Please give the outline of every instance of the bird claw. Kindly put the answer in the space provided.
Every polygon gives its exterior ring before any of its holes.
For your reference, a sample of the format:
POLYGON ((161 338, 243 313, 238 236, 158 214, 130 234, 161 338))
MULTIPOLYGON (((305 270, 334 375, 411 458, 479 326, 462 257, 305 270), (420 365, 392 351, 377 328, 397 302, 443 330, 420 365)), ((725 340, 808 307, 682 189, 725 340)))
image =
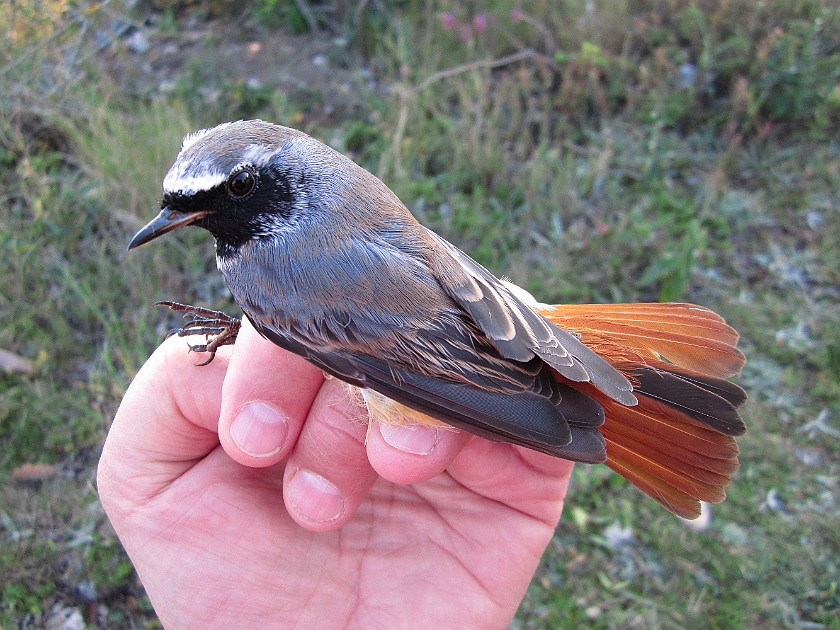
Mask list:
POLYGON ((230 316, 222 312, 196 306, 169 301, 158 301, 153 306, 165 306, 174 311, 180 312, 187 316, 194 317, 182 327, 169 330, 165 338, 175 335, 182 337, 197 335, 203 335, 207 338, 204 344, 189 344, 190 352, 208 352, 210 357, 196 366, 204 366, 209 364, 215 357, 216 352, 220 347, 234 344, 241 327, 241 320, 230 316))

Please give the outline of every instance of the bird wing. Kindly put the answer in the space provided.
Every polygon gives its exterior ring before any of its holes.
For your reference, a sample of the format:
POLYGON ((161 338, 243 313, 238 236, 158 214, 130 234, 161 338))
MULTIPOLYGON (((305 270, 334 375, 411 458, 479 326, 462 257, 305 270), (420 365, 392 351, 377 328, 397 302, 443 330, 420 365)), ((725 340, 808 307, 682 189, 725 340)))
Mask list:
POLYGON ((604 417, 601 406, 590 397, 565 384, 558 383, 547 366, 535 357, 527 366, 537 372, 531 376, 530 387, 507 391, 483 388, 467 382, 454 382, 426 375, 394 365, 373 356, 339 350, 325 351, 277 330, 254 322, 258 331, 272 342, 302 356, 326 372, 350 384, 375 390, 391 399, 447 424, 487 439, 520 445, 558 457, 589 463, 603 463, 606 458, 605 441, 597 429, 604 417))
MULTIPOLYGON (((521 351, 512 359, 484 329, 501 336, 490 324, 510 308, 504 298, 514 299, 489 272, 474 275, 492 298, 485 300, 486 309, 498 308, 499 313, 480 320, 445 290, 431 268, 411 245, 427 234, 392 230, 391 241, 347 234, 338 250, 321 236, 323 231, 301 232, 271 252, 282 252, 283 260, 246 252, 222 269, 237 301, 257 328, 267 339, 304 357, 334 376, 360 387, 368 387, 421 412, 479 434, 581 461, 600 462, 606 455, 596 427, 603 421, 602 407, 590 397, 556 381, 544 356, 552 353, 550 326, 538 315, 511 318, 520 340, 535 338, 531 330, 538 329, 545 342, 528 341, 535 350, 521 351), (490 294, 497 286, 505 294, 490 294)), ((567 357, 565 368, 574 367, 573 360, 558 342, 554 352, 567 357)), ((587 372, 576 367, 578 380, 587 380, 587 372)), ((574 336, 567 333, 570 345, 581 345, 574 336)))
POLYGON ((431 231, 427 231, 435 243, 434 256, 429 256, 429 261, 443 290, 463 308, 504 357, 519 361, 526 361, 536 355, 570 381, 592 383, 611 398, 625 405, 635 405, 637 401, 633 395, 631 382, 619 371, 583 343, 577 335, 561 328, 540 315, 526 305, 500 280, 463 252, 431 231))

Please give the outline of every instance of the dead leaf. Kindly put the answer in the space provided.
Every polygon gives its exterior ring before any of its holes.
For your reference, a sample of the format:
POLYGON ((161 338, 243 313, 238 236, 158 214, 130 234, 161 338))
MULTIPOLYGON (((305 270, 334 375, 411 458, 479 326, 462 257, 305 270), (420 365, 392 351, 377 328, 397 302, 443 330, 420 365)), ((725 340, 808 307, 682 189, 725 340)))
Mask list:
POLYGON ((58 467, 54 465, 44 464, 24 464, 12 471, 12 478, 18 481, 22 481, 26 482, 33 481, 40 481, 58 476, 58 467))

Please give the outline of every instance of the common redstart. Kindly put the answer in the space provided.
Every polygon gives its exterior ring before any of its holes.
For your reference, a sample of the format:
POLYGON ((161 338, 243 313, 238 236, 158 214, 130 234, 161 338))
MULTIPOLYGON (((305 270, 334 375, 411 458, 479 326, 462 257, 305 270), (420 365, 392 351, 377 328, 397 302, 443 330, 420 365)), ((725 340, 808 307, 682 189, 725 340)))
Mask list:
POLYGON ((739 335, 712 311, 692 304, 550 305, 537 303, 526 291, 502 281, 456 247, 419 224, 391 190, 376 177, 326 145, 297 130, 256 120, 227 123, 188 135, 164 181, 161 213, 132 238, 129 250, 185 225, 204 227, 215 237, 217 263, 236 302, 261 335, 367 394, 370 413, 380 421, 442 422, 488 439, 514 444, 575 461, 607 464, 675 514, 689 518, 700 515, 699 501, 719 502, 738 464, 735 437, 746 431, 737 409, 747 399, 743 389, 725 379, 739 372, 746 359, 736 346, 739 335))

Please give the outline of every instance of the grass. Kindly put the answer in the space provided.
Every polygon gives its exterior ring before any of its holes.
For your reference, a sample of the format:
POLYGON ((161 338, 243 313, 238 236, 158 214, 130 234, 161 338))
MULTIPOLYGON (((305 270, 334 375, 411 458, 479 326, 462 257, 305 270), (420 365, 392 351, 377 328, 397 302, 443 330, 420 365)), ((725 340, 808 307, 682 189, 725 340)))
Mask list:
MULTIPOLYGON (((386 91, 365 93, 366 110, 351 120, 326 117, 316 86, 304 96, 251 85, 219 68, 192 63, 165 94, 111 75, 95 38, 115 17, 140 23, 107 5, 23 2, 0 6, 5 50, 0 53, 0 195, 0 315, 0 348, 33 360, 32 373, 6 373, 0 381, 0 627, 40 627, 60 607, 78 608, 92 627, 154 627, 155 617, 96 500, 92 479, 99 448, 125 386, 174 320, 149 305, 164 297, 231 309, 206 236, 188 231, 136 256, 125 253, 127 239, 155 211, 162 177, 186 131, 222 120, 251 115, 294 124, 333 144, 385 179, 423 222, 545 301, 620 301, 683 299, 713 307, 739 330, 749 362, 739 382, 749 390, 740 472, 706 530, 691 530, 602 467, 577 466, 566 514, 514 622, 514 628, 840 628, 838 507, 840 400, 840 144, 840 13, 831 2, 639 2, 586 4, 572 0, 528 6, 502 1, 413 7, 378 2, 340 24, 351 51, 361 51, 386 91), (14 480, 11 473, 24 463, 55 464, 55 476, 32 484, 14 480), (617 524, 633 537, 623 543, 609 542, 617 524)), ((291 2, 255 2, 241 36, 260 37, 279 24, 296 31, 309 28, 291 2)), ((153 17, 170 37, 197 18, 185 4, 153 17)), ((335 26, 335 19, 313 2, 314 20, 335 26)), ((223 2, 209 2, 213 16, 231 9, 223 2)), ((117 38, 109 50, 127 54, 117 38)))

